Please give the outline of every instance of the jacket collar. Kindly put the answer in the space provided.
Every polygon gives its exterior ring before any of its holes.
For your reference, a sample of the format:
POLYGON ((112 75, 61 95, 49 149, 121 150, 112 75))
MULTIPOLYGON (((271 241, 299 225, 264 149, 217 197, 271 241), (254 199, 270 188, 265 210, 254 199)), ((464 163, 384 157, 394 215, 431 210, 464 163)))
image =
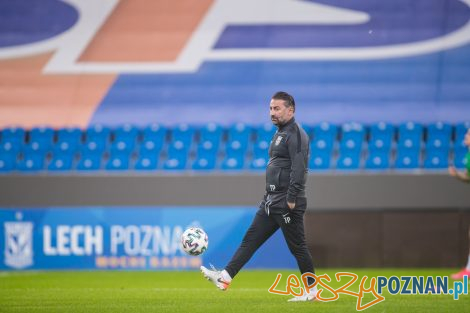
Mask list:
POLYGON ((290 125, 294 123, 295 123, 295 117, 292 117, 289 121, 282 125, 278 126, 278 130, 282 131, 284 129, 290 125))

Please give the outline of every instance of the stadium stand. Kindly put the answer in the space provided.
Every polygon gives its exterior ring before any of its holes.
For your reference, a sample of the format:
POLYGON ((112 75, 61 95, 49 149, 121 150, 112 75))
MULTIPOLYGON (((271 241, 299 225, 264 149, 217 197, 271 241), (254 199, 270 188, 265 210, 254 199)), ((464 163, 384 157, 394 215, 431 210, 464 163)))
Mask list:
MULTIPOLYGON (((149 170, 263 170, 267 164, 269 144, 276 129, 273 125, 249 125, 240 123, 225 127, 212 123, 200 127, 192 125, 183 124, 170 128, 155 124, 140 128, 132 125, 124 125, 112 128, 101 125, 95 125, 84 130, 77 128, 63 128, 55 130, 47 127, 29 129, 17 128, 6 128, 0 131, 0 172, 22 171, 31 172, 44 171, 149 170)), ((464 166, 466 149, 462 142, 465 133, 470 126, 469 122, 452 125, 440 122, 425 125, 411 122, 394 125, 381 122, 373 124, 347 123, 340 125, 325 123, 303 126, 309 134, 311 139, 310 145, 311 155, 309 166, 310 170, 411 170, 415 169, 430 170, 442 170, 453 164, 460 168, 464 166)))

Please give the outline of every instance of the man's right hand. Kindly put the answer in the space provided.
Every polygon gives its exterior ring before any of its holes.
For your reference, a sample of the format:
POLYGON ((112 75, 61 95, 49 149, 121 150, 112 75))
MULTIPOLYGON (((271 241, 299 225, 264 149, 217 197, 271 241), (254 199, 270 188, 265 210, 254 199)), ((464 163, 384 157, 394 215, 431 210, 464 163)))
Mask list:
POLYGON ((448 169, 449 175, 453 177, 457 177, 458 175, 458 173, 455 167, 453 166, 449 166, 448 169))

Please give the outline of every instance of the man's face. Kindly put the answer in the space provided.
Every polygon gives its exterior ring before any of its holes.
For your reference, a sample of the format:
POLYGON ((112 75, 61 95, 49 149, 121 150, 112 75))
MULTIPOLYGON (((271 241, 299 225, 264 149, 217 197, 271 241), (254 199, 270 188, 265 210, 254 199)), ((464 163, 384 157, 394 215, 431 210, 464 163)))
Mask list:
POLYGON ((464 144, 468 147, 470 147, 470 129, 469 129, 466 134, 464 138, 464 144))
POLYGON ((277 99, 272 99, 270 103, 270 116, 273 124, 277 126, 283 125, 287 122, 294 116, 293 107, 287 107, 286 105, 286 101, 277 99))

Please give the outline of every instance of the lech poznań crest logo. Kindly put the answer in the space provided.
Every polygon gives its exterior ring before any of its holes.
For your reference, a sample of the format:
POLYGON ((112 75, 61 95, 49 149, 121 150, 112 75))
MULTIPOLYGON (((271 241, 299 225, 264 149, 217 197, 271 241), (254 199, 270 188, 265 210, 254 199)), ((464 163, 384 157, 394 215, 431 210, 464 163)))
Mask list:
POLYGON ((4 226, 5 232, 5 265, 15 268, 20 269, 33 265, 33 249, 32 236, 33 224, 30 222, 5 222, 4 226))

